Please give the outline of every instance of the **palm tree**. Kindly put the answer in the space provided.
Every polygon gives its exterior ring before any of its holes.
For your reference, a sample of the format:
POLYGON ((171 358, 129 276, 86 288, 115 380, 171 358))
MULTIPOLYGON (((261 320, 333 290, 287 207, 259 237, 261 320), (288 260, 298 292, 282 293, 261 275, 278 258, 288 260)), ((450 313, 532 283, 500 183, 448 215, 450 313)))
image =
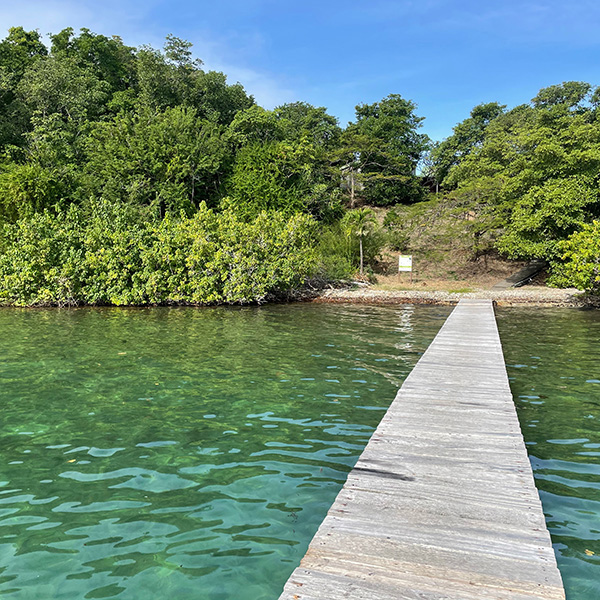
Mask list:
POLYGON ((348 236, 355 235, 359 238, 360 264, 360 274, 362 277, 364 270, 363 238, 374 230, 377 223, 374 211, 366 207, 348 211, 342 220, 342 225, 348 236))

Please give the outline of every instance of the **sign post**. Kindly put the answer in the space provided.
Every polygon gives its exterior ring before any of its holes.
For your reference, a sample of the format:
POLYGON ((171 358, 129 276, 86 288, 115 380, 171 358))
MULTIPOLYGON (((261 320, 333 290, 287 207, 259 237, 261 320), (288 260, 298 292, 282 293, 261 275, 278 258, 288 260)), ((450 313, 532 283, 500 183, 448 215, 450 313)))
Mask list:
POLYGON ((411 276, 410 280, 412 284, 413 279, 412 270, 412 255, 399 255, 398 272, 410 272, 411 276))

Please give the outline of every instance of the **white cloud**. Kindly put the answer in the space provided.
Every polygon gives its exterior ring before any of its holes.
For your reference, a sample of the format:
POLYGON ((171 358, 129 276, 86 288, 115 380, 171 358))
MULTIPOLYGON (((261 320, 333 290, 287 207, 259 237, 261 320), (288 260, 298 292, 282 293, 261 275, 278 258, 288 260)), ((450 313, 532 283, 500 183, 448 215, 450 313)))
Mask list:
POLYGON ((150 0, 144 3, 134 0, 125 3, 108 0, 102 4, 98 2, 66 0, 27 0, 10 4, 3 0, 0 3, 0 30, 7 31, 9 27, 22 25, 25 29, 36 29, 45 37, 50 33, 56 33, 67 27, 72 27, 76 30, 86 27, 94 31, 108 35, 124 35, 130 33, 136 34, 135 27, 136 22, 144 17, 146 12, 154 3, 150 0))
POLYGON ((514 40, 528 44, 555 43, 560 40, 578 44, 596 43, 596 25, 600 16, 600 5, 594 0, 574 0, 567 2, 560 0, 505 0, 486 3, 474 0, 455 4, 452 0, 444 0, 443 4, 431 12, 431 27, 437 30, 484 33, 491 32, 504 35, 506 40, 514 40))
POLYGON ((8 0, 0 0, 0 38, 5 37, 10 27, 21 26, 28 30, 37 29, 44 38, 45 43, 50 43, 47 34, 56 33, 67 27, 72 27, 77 31, 83 27, 104 35, 119 35, 127 45, 137 46, 147 44, 156 47, 162 47, 166 35, 170 33, 194 42, 194 55, 204 61, 205 68, 221 71, 228 77, 229 83, 240 82, 248 93, 252 94, 260 105, 270 108, 297 99, 291 87, 280 82, 276 75, 262 71, 248 63, 261 54, 264 40, 257 34, 242 35, 230 32, 226 35, 217 35, 204 27, 200 30, 188 26, 182 31, 161 22, 156 15, 170 8, 164 0, 107 0, 100 2, 89 0, 25 0, 9 4, 8 0), (251 57, 246 60, 236 60, 236 57, 251 57))
POLYGON ((267 74, 247 68, 224 64, 225 65, 215 65, 207 64, 207 67, 221 71, 227 75, 229 83, 239 82, 243 85, 247 92, 253 95, 257 103, 267 109, 271 109, 279 105, 298 100, 297 95, 294 91, 283 86, 275 79, 267 74))
POLYGON ((0 30, 5 34, 10 27, 21 26, 28 30, 36 29, 44 36, 49 33, 55 33, 76 22, 89 20, 90 16, 84 5, 67 2, 40 2, 39 1, 14 3, 3 2, 0 11, 0 30))
POLYGON ((256 56, 260 55, 264 43, 263 38, 256 34, 242 36, 230 34, 222 37, 218 37, 205 30, 186 36, 193 44, 194 55, 202 59, 204 63, 204 68, 223 72, 231 84, 238 82, 242 84, 248 93, 252 94, 259 105, 269 109, 287 102, 297 100, 297 96, 291 86, 287 86, 274 75, 247 65, 248 61, 236 61, 234 56, 256 56))

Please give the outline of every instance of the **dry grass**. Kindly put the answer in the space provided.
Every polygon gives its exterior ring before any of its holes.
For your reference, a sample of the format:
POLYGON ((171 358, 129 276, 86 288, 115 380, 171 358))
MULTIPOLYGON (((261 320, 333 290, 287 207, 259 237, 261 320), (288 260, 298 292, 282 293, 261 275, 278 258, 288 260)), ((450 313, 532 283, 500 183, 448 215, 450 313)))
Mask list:
MULTIPOLYGON (((386 249, 376 269, 376 280, 375 289, 388 290, 411 290, 470 291, 487 290, 522 268, 525 262, 505 260, 492 250, 493 240, 480 238, 478 242, 487 248, 487 252, 475 252, 472 223, 467 214, 462 214, 454 208, 436 200, 411 207, 400 208, 402 226, 401 231, 407 242, 402 254, 411 254, 413 258, 412 282, 410 273, 398 273, 397 269, 399 253, 386 249)), ((382 222, 385 215, 381 208, 378 212, 378 220, 382 222)))
POLYGON ((398 253, 386 252, 386 261, 381 264, 374 288, 385 290, 426 290, 459 291, 463 292, 489 289, 521 268, 525 263, 516 261, 507 261, 498 257, 488 256, 473 260, 458 251, 449 252, 447 257, 441 256, 434 260, 414 254, 412 280, 410 273, 397 273, 398 253))

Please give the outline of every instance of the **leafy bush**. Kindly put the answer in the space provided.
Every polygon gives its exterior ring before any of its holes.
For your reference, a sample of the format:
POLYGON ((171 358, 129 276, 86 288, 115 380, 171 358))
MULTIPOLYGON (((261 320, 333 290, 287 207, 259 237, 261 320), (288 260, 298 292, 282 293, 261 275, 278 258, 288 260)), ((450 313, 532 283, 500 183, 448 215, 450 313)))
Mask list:
POLYGON ((386 214, 383 222, 383 226, 387 237, 387 243, 392 250, 401 251, 406 250, 410 243, 410 233, 407 224, 408 220, 405 214, 401 214, 396 207, 389 210, 386 214))
POLYGON ((247 218, 253 218, 262 210, 280 210, 291 214, 305 210, 305 198, 309 192, 313 182, 312 165, 315 159, 314 154, 315 150, 307 141, 296 143, 285 142, 251 143, 244 147, 238 152, 231 176, 228 181, 229 202, 238 214, 243 215, 247 218))
POLYGON ((159 222, 143 222, 127 207, 101 203, 85 219, 81 209, 74 206, 55 215, 46 211, 4 227, 2 233, 0 259, 0 302, 21 306, 95 304, 240 303, 264 300, 267 295, 300 285, 316 268, 316 254, 314 250, 314 221, 304 214, 288 218, 278 212, 262 213, 250 222, 243 221, 230 211, 216 214, 203 204, 193 217, 167 218, 159 222))
POLYGON ((547 180, 542 186, 533 187, 513 205, 510 225, 498 243, 499 250, 512 258, 534 258, 541 257, 551 260, 560 255, 561 249, 561 242, 574 232, 578 230, 589 217, 590 212, 597 209, 599 198, 595 183, 592 178, 579 175, 567 178, 547 180))
POLYGON ((352 259, 352 241, 357 244, 357 240, 352 240, 342 232, 340 224, 322 228, 317 249, 319 260, 319 274, 327 280, 340 280, 352 278, 356 270, 355 266, 352 259))
POLYGON ((365 208, 347 212, 341 222, 328 226, 322 226, 319 243, 317 250, 319 257, 320 275, 329 280, 349 279, 353 277, 360 268, 361 246, 362 245, 363 266, 370 268, 380 253, 385 241, 384 236, 378 226, 373 213, 370 209, 365 208))
POLYGON ((15 221, 21 218, 28 217, 37 212, 68 204, 64 200, 74 186, 75 174, 64 168, 59 169, 44 167, 35 163, 28 164, 8 163, 0 173, 0 218, 6 221, 15 221))
POLYGON ((554 265, 553 272, 550 283, 559 287, 565 287, 572 286, 593 293, 600 293, 600 221, 594 221, 593 223, 584 225, 582 229, 572 235, 566 240, 560 244, 560 248, 563 252, 562 258, 563 262, 554 265))
POLYGON ((22 306, 55 304, 62 305, 74 304, 80 293, 79 267, 82 263, 84 255, 76 208, 72 208, 66 213, 61 213, 58 218, 47 211, 34 214, 31 218, 20 220, 12 225, 5 225, 2 233, 0 261, 0 302, 22 306))

